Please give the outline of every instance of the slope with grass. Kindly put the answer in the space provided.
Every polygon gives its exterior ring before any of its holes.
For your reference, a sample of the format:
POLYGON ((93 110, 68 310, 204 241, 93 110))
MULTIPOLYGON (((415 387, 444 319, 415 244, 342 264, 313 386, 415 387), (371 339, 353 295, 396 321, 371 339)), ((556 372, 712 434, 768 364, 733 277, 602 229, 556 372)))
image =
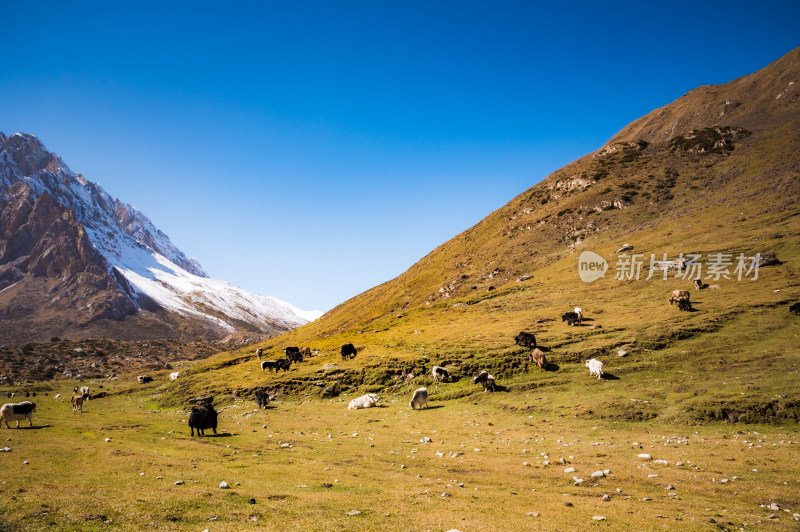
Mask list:
MULTIPOLYGON (((402 275, 346 302, 315 322, 259 345, 270 358, 281 357, 284 346, 309 345, 320 355, 277 375, 249 371, 257 365, 251 350, 222 354, 199 366, 191 392, 249 390, 266 385, 278 392, 320 394, 324 391, 400 389, 406 375, 427 375, 433 363, 446 366, 461 379, 452 387, 456 396, 476 392, 466 378, 485 368, 510 388, 539 389, 550 401, 595 415, 692 422, 708 419, 763 420, 797 419, 798 318, 786 310, 800 295, 800 86, 800 48, 758 72, 717 87, 703 87, 631 124, 601 149, 557 171, 467 231, 439 247, 402 275), (699 253, 705 283, 718 287, 692 291, 693 312, 681 312, 666 302, 672 289, 691 289, 695 271, 684 278, 650 269, 650 259, 675 259, 699 253), (551 371, 540 371, 527 361, 527 352, 512 342, 520 330, 533 332, 549 358, 551 371), (619 377, 595 397, 580 362, 594 356, 606 362, 608 372, 619 377), (596 252, 610 263, 605 277, 587 284, 578 277, 578 258, 584 250, 596 252), (619 270, 626 256, 615 252, 628 243, 642 264, 639 278, 619 270), (769 256, 773 251, 778 260, 761 264, 757 272, 737 272, 737 257, 769 256), (576 306, 583 307, 586 318, 582 327, 568 327, 559 317, 576 306), (706 277, 716 254, 728 256, 731 262, 723 276, 706 277), (351 341, 360 349, 356 359, 340 361, 338 347, 351 341), (652 394, 664 398, 641 411, 629 399, 652 394), (616 355, 620 348, 630 353, 623 359, 616 355)), ((180 392, 163 400, 179 404, 180 392)))
POLYGON ((0 486, 0 528, 231 530, 451 530, 581 530, 593 526, 624 530, 795 530, 800 520, 800 467, 797 460, 800 411, 800 318, 787 310, 800 296, 800 234, 799 103, 800 49, 763 70, 722 86, 701 88, 633 123, 604 147, 553 174, 469 230, 436 249, 403 275, 346 302, 315 322, 255 346, 185 364, 177 381, 167 381, 167 370, 154 373, 155 383, 141 387, 130 374, 104 385, 110 396, 87 404, 85 414, 72 414, 65 400, 73 381, 34 385, 40 404, 35 430, 1 431, 12 451, 0 455, 6 473, 0 486), (694 312, 682 312, 666 301, 673 289, 691 289, 691 280, 650 271, 648 258, 701 253, 704 265, 715 252, 750 257, 770 251, 779 259, 738 280, 733 264, 728 279, 705 279, 713 287, 690 291, 694 312), (186 399, 213 394, 220 413, 220 436, 201 439, 188 437, 186 399), (285 372, 263 374, 253 351, 261 346, 267 358, 283 358, 283 347, 309 345, 316 354, 285 372), (606 277, 586 284, 578 276, 578 258, 583 251, 594 251, 610 263, 606 277), (550 364, 544 372, 512 340, 523 329, 534 333, 550 364), (644 259, 640 279, 615 276, 623 243, 644 259), (346 411, 349 399, 376 390, 383 396, 378 409, 346 411), (468 378, 482 368, 497 376, 499 391, 486 394, 468 378), (414 412, 407 406, 412 390, 427 385, 431 408, 414 412), (558 318, 576 305, 584 308, 584 325, 570 328, 558 318), (435 385, 428 373, 434 363, 449 368, 456 381, 435 385), (591 378, 582 362, 591 356, 605 361, 605 379, 591 378), (251 395, 258 388, 271 390, 271 408, 258 411, 251 395), (355 359, 341 360, 338 347, 351 341, 360 349, 355 359))

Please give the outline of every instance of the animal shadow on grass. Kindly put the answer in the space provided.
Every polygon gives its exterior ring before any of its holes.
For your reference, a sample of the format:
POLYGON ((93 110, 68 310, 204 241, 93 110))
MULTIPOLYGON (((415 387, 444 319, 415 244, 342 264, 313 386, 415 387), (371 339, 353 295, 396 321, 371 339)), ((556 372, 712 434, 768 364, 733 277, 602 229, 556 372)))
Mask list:
POLYGON ((619 377, 615 375, 610 373, 604 372, 602 376, 602 379, 609 380, 620 380, 620 378, 619 377))
POLYGON ((556 371, 560 370, 560 366, 557 364, 550 362, 548 362, 547 366, 543 369, 546 371, 556 371))
POLYGON ((205 436, 203 437, 210 438, 218 438, 231 437, 236 435, 236 434, 225 432, 219 432, 221 433, 213 434, 205 434, 205 436))
POLYGON ((24 426, 16 427, 12 426, 11 429, 14 430, 18 429, 27 430, 42 430, 40 429, 52 428, 48 425, 46 426, 44 425, 40 426, 24 426))
POLYGON ((444 408, 444 405, 437 405, 433 406, 426 406, 425 410, 430 410, 444 408))

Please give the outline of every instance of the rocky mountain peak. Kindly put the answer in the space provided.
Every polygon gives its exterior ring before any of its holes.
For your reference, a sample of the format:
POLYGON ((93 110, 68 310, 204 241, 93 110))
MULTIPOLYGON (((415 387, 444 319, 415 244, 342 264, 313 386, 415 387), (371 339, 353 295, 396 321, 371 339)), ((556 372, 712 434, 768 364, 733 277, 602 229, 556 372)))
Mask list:
POLYGON ((286 331, 308 321, 302 311, 275 299, 248 293, 223 281, 210 280, 196 260, 187 258, 141 211, 110 196, 99 185, 70 170, 57 155, 47 151, 41 141, 33 135, 18 133, 8 136, 0 132, 0 336, 25 342, 79 331, 82 336, 95 335, 132 338, 175 337, 186 334, 214 337, 239 332, 269 334, 286 331))

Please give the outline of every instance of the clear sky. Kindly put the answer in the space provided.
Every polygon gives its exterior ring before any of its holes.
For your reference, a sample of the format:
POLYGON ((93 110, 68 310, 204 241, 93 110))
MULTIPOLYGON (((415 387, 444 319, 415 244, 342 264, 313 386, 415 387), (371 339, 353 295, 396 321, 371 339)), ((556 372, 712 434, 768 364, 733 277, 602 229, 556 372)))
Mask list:
POLYGON ((70 166, 120 199, 139 208, 189 256, 196 257, 212 277, 227 280, 247 290, 277 297, 305 309, 324 310, 398 275, 438 245, 455 236, 568 162, 597 149, 629 122, 703 84, 723 83, 760 69, 800 45, 800 2, 549 2, 398 1, 326 2, 208 2, 204 1, 70 2, 5 2, 0 7, 3 46, 0 55, 0 131, 33 133, 70 166))

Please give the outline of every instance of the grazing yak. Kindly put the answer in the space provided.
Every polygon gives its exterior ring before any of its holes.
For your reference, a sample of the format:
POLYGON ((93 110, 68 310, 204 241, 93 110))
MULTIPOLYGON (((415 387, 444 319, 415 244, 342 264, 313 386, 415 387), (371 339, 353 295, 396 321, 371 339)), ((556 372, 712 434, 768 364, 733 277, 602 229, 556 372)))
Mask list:
POLYGON ((262 373, 265 373, 265 370, 269 367, 270 371, 275 370, 277 373, 277 362, 273 360, 265 360, 260 363, 261 370, 262 368, 262 373))
POLYGON ((188 424, 189 424, 192 438, 194 435, 194 431, 197 430, 198 436, 204 436, 204 431, 211 428, 215 435, 216 434, 217 422, 217 413, 213 406, 209 404, 202 404, 193 406, 189 416, 188 424))
POLYGON ((534 334, 522 331, 514 339, 516 344, 522 347, 528 347, 526 348, 536 347, 536 340, 534 334))
POLYGON ((682 299, 678 301, 678 309, 682 311, 691 311, 692 309, 691 302, 687 299, 682 299))
POLYGON ((29 425, 32 426, 32 415, 36 408, 36 403, 28 401, 24 401, 19 403, 8 403, 0 407, 0 424, 5 421, 6 427, 10 429, 9 421, 16 421, 16 427, 19 428, 19 421, 26 419, 29 421, 29 425))
POLYGON ((491 375, 485 370, 483 370, 473 377, 472 382, 474 384, 481 383, 484 392, 489 391, 495 392, 495 378, 491 375))
POLYGON ((416 389, 413 393, 410 403, 411 409, 419 408, 417 409, 422 409, 423 406, 427 408, 428 396, 427 388, 424 387, 416 389))
POLYGON ((789 312, 791 312, 795 314, 796 315, 800 315, 800 302, 796 302, 790 306, 789 307, 789 312))
POLYGON ((687 290, 674 290, 670 296, 669 301, 671 305, 682 300, 690 301, 690 292, 687 290))
POLYGON ((84 400, 89 400, 90 398, 90 391, 88 386, 84 386, 80 388, 79 392, 83 399, 84 400))
POLYGON ((286 358, 293 362, 303 362, 303 357, 301 353, 299 348, 295 346, 296 347, 286 347, 285 350, 286 358))
POLYGON ((82 406, 84 401, 84 397, 81 395, 74 395, 71 399, 72 411, 76 413, 79 409, 82 414, 82 406))
POLYGON ((573 312, 577 315, 577 324, 580 326, 582 324, 582 320, 583 316, 581 307, 575 307, 573 312))
POLYGON ((589 369, 591 377, 596 375, 598 379, 601 379, 604 373, 603 369, 604 365, 601 361, 593 358, 586 361, 585 366, 589 369))
POLYGON ((301 356, 307 358, 311 356, 312 352, 310 347, 306 346, 300 348, 300 352, 301 356))
POLYGON ((149 376, 145 376, 141 375, 137 377, 137 379, 138 383, 143 384, 145 384, 153 381, 153 378, 149 376))
POLYGON ((379 394, 369 393, 359 397, 351 400, 348 406, 348 409, 358 409, 369 408, 374 407, 379 399, 379 394))
POLYGON ((562 322, 566 321, 568 326, 573 326, 576 324, 580 325, 580 317, 576 312, 572 311, 573 312, 568 312, 562 315, 562 322))
POLYGON ((704 288, 705 286, 701 279, 698 278, 694 280, 694 288, 700 290, 704 288))
POLYGON ((174 381, 178 379, 180 375, 180 372, 176 372, 178 371, 170 373, 169 378, 172 381, 174 381))
POLYGON ((351 343, 342 345, 341 350, 341 356, 343 360, 347 360, 347 359, 355 357, 357 353, 355 346, 351 343))
POLYGON ((269 395, 266 390, 260 389, 262 390, 256 390, 255 395, 257 404, 259 408, 266 408, 269 403, 269 395))
POLYGON ((448 370, 443 367, 437 366, 432 366, 432 375, 435 382, 451 382, 452 378, 448 370))
POLYGON ((276 361, 275 362, 275 368, 276 372, 279 370, 283 369, 283 370, 288 372, 289 369, 291 365, 292 361, 288 359, 280 359, 276 361))
POLYGON ((534 348, 529 355, 530 362, 536 363, 538 367, 546 370, 548 364, 546 358, 545 353, 538 348, 534 348))

